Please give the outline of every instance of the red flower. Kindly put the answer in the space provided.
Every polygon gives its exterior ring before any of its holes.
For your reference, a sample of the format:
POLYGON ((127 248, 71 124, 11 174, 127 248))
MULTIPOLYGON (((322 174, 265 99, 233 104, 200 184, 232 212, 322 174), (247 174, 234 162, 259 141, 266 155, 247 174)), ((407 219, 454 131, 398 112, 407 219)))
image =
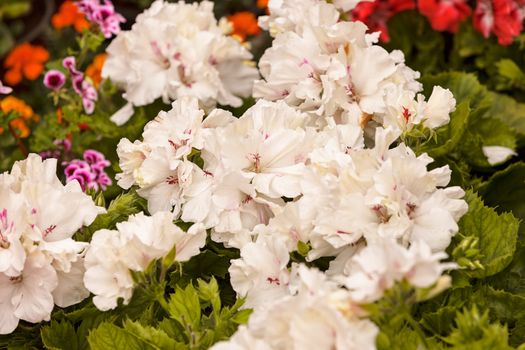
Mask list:
POLYGON ((515 1, 511 0, 478 0, 478 2, 473 17, 473 25, 485 38, 489 38, 491 31, 497 36, 499 45, 509 45, 513 42, 514 38, 520 34, 523 28, 523 17, 519 7, 515 1))
POLYGON ((459 23, 467 18, 470 14, 471 10, 465 0, 418 0, 419 9, 422 15, 426 16, 429 20, 431 25, 434 30, 456 32, 458 29, 459 23))
POLYGON ((381 31, 380 40, 384 42, 389 42, 390 38, 388 32, 387 23, 392 16, 402 11, 414 9, 416 6, 414 0, 378 0, 371 2, 360 2, 352 12, 353 19, 365 23, 372 32, 381 31))

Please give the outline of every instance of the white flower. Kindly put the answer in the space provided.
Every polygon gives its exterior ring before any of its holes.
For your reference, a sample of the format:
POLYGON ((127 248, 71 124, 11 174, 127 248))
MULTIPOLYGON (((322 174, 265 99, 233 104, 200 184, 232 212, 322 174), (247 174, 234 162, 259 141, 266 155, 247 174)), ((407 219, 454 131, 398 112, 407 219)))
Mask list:
POLYGON ((253 186, 258 192, 271 198, 279 198, 283 196, 291 198, 298 196, 301 191, 299 181, 304 172, 305 167, 304 162, 312 144, 309 132, 301 127, 305 121, 305 116, 283 103, 272 103, 265 101, 260 101, 235 122, 231 123, 224 127, 215 129, 214 133, 210 135, 210 142, 221 146, 217 149, 209 149, 205 144, 203 155, 204 160, 214 158, 218 160, 218 169, 205 168, 215 175, 219 172, 239 171, 251 177, 253 186))
POLYGON ((79 229, 92 223, 98 215, 106 210, 96 206, 90 196, 83 193, 78 182, 74 181, 64 186, 56 175, 56 159, 42 160, 38 155, 30 154, 27 159, 15 163, 10 173, 4 173, 0 178, 0 291, 1 300, 0 333, 9 333, 15 329, 20 319, 34 323, 49 319, 54 305, 65 307, 78 303, 89 295, 82 282, 83 276, 83 255, 88 243, 75 241, 72 237, 79 229))
POLYGON ((10 276, 17 276, 22 272, 26 255, 24 248, 20 239, 23 231, 27 229, 27 222, 24 216, 24 199, 22 195, 16 193, 0 184, 0 272, 10 276))
POLYGON ((267 303, 265 308, 256 308, 251 316, 248 325, 240 327, 237 333, 227 342, 217 344, 213 349, 242 348, 248 342, 261 349, 305 349, 309 348, 322 349, 375 349, 375 338, 379 329, 369 320, 359 318, 364 312, 352 301, 349 294, 325 278, 321 272, 307 269, 303 266, 294 266, 292 274, 293 281, 288 295, 275 300, 271 303, 267 303))
POLYGON ((392 240, 385 239, 367 246, 354 256, 350 261, 347 277, 337 276, 339 280, 349 289, 354 300, 364 302, 372 302, 380 299, 386 290, 392 288, 395 283, 405 280, 415 287, 424 288, 432 286, 440 278, 443 271, 455 267, 454 263, 439 263, 448 256, 443 252, 432 253, 429 247, 422 241, 414 242, 408 250, 392 240))
POLYGON ((173 215, 169 212, 159 212, 151 216, 146 216, 142 213, 131 216, 126 222, 117 223, 117 230, 100 230, 94 233, 91 244, 85 258, 85 268, 84 283, 87 289, 95 294, 93 301, 97 308, 104 311, 115 308, 119 297, 123 299, 124 304, 128 303, 132 295, 134 286, 131 271, 144 271, 152 261, 164 257, 175 248, 175 261, 186 261, 199 253, 206 240, 206 231, 201 225, 193 225, 187 232, 183 232, 180 228, 173 223, 173 215))
POLYGON ((323 1, 313 0, 303 0, 299 2, 292 0, 270 0, 268 3, 269 16, 263 16, 259 17, 259 24, 264 30, 269 30, 271 35, 275 36, 280 33, 290 31, 301 33, 305 24, 322 25, 332 25, 338 22, 340 15, 334 6, 323 1))
POLYGON ((437 86, 435 86, 430 97, 427 102, 423 112, 423 117, 424 119, 423 124, 427 127, 433 129, 446 124, 450 121, 449 114, 455 110, 456 101, 453 96, 450 90, 437 86))
POLYGON ((501 146, 483 146, 482 149, 483 153, 487 158, 490 165, 497 165, 503 163, 511 157, 517 155, 515 151, 509 148, 501 146))
POLYGON ((128 139, 122 138, 117 146, 117 153, 119 157, 119 165, 122 172, 116 175, 117 182, 119 186, 125 189, 129 189, 135 182, 135 173, 142 165, 147 156, 150 152, 149 146, 137 140, 132 144, 128 139))
MULTIPOLYGON (((226 37, 213 15, 213 3, 206 1, 196 4, 186 4, 182 2, 172 4, 159 0, 152 4, 150 8, 138 16, 131 30, 120 32, 107 49, 108 58, 103 68, 103 76, 112 80, 125 89, 124 98, 135 106, 146 105, 161 97, 167 102, 185 96, 196 97, 203 106, 212 107, 217 103, 225 105, 240 106, 242 102, 241 97, 249 97, 253 80, 258 76, 257 70, 247 63, 252 57, 248 50, 232 37, 226 37)), ((115 117, 119 123, 124 122, 125 118, 115 117)))
POLYGON ((10 277, 0 273, 0 334, 9 334, 17 327, 19 320, 35 323, 50 319, 51 312, 54 306, 54 301, 52 293, 57 286, 58 281, 56 272, 51 265, 49 260, 40 252, 37 250, 30 253, 27 257, 22 274, 15 277, 10 277))
POLYGON ((289 295, 288 287, 289 279, 289 273, 287 266, 289 259, 288 249, 280 239, 261 236, 256 242, 245 244, 241 249, 241 258, 232 261, 229 270, 232 286, 239 296, 246 298, 246 302, 243 306, 249 308, 257 308, 266 307, 274 301, 284 296, 289 295))
POLYGON ((89 290, 84 285, 83 280, 85 272, 84 262, 83 258, 78 260, 71 264, 71 268, 66 272, 61 270, 57 270, 58 285, 53 292, 53 298, 56 305, 63 308, 79 303, 90 295, 89 290))

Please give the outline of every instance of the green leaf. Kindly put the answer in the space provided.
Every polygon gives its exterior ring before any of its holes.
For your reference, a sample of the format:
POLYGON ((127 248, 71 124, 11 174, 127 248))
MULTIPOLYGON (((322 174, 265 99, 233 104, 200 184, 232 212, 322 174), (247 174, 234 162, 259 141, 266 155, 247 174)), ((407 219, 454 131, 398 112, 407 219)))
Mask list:
POLYGON ((449 333, 452 329, 453 323, 457 310, 457 308, 453 306, 441 306, 437 311, 431 312, 426 312, 422 314, 422 318, 421 323, 423 327, 435 334, 445 335, 449 333))
POLYGON ((445 339, 447 343, 453 345, 453 349, 459 350, 461 349, 468 350, 499 349, 503 350, 508 349, 512 349, 508 344, 508 332, 506 327, 499 324, 491 324, 489 321, 488 310, 481 314, 475 305, 470 309, 465 309, 462 313, 458 313, 456 317, 456 326, 449 336, 445 339))
POLYGON ((220 294, 218 285, 216 280, 213 276, 208 284, 204 280, 198 279, 198 290, 200 299, 206 303, 210 303, 213 309, 213 313, 216 318, 219 312, 220 312, 221 306, 220 294))
POLYGON ((105 350, 110 349, 121 350, 143 350, 156 349, 155 347, 139 339, 135 335, 128 331, 109 323, 103 323, 97 328, 91 331, 88 337, 88 340, 91 350, 105 350))
POLYGON ((176 320, 186 328, 190 326, 192 330, 197 330, 200 328, 201 310, 198 293, 190 282, 184 289, 177 287, 175 293, 171 294, 168 306, 168 310, 170 317, 176 320))
POLYGON ((171 338, 163 331, 150 326, 145 326, 137 322, 126 320, 124 324, 124 329, 131 333, 136 337, 141 340, 159 349, 183 349, 186 347, 182 344, 171 338))
MULTIPOLYGON (((500 146, 509 148, 515 151, 516 147, 516 133, 507 125, 498 119, 492 118, 477 118, 469 127, 469 131, 465 134, 464 141, 459 146, 463 156, 470 164, 476 167, 483 167, 487 168, 491 166, 483 152, 481 147, 488 146, 500 146)), ((471 118, 475 118, 473 115, 471 118)))
POLYGON ((79 349, 77 335, 73 326, 70 322, 66 321, 57 322, 53 320, 49 325, 42 327, 41 332, 42 341, 44 345, 47 349, 54 350, 60 349, 65 350, 75 350, 79 349))
POLYGON ((525 243, 521 242, 518 242, 517 248, 512 261, 507 268, 491 278, 489 284, 498 289, 503 289, 508 292, 525 295, 525 243))
POLYGON ((112 201, 109 206, 106 213, 98 216, 88 229, 92 233, 100 229, 113 229, 118 222, 126 220, 129 216, 144 210, 145 206, 145 202, 134 190, 129 192, 123 193, 112 201))
POLYGON ((517 219, 510 213, 505 213, 498 215, 494 209, 485 206, 483 202, 478 195, 469 191, 465 197, 469 205, 469 211, 459 222, 460 236, 466 237, 473 236, 477 238, 479 243, 478 249, 481 254, 480 262, 483 268, 467 272, 471 277, 482 278, 493 275, 504 269, 511 262, 516 246, 517 235, 519 223, 517 219))
POLYGON ((506 95, 494 93, 491 93, 493 102, 490 111, 488 112, 491 116, 500 120, 518 133, 518 145, 522 147, 525 146, 525 103, 519 103, 514 99, 506 95))
POLYGON ((499 74, 507 83, 504 87, 518 87, 523 89, 525 86, 525 74, 513 60, 507 58, 499 60, 496 64, 497 71, 499 74))
POLYGON ((245 324, 248 322, 249 318, 253 311, 254 310, 248 309, 244 309, 239 311, 231 318, 232 322, 233 322, 240 325, 245 324))

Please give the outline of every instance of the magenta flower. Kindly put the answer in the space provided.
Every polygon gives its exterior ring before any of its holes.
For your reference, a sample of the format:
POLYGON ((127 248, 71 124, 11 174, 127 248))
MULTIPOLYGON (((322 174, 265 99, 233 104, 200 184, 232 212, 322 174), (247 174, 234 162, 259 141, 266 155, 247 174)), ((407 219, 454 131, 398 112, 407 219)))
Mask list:
POLYGON ((72 85, 75 92, 82 98, 82 102, 84 110, 87 114, 93 113, 95 107, 95 103, 98 99, 98 95, 96 90, 91 83, 84 79, 84 74, 76 69, 76 60, 72 55, 63 59, 63 66, 68 69, 72 79, 72 85))
POLYGON ((56 70, 50 70, 45 74, 44 79, 44 85, 49 89, 55 90, 56 91, 60 89, 65 83, 66 79, 65 75, 60 71, 56 70))
POLYGON ((88 20, 97 24, 106 38, 109 38, 113 35, 117 35, 120 31, 120 24, 125 22, 125 18, 115 11, 113 4, 110 0, 105 0, 103 4, 98 0, 81 0, 76 2, 76 3, 82 13, 83 12, 88 20))
POLYGON ((83 155, 83 160, 76 159, 69 162, 62 163, 65 167, 64 173, 66 176, 66 182, 77 180, 84 191, 87 189, 104 190, 113 183, 107 174, 104 169, 111 165, 111 164, 102 153, 91 149, 85 151, 83 155))

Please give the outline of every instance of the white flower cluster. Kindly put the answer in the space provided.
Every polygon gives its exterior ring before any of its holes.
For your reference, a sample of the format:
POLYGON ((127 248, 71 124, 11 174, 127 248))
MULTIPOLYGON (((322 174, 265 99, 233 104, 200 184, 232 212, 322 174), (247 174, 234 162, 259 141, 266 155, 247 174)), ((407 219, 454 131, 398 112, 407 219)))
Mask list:
POLYGON ((134 282, 130 271, 143 272, 153 260, 162 258, 175 249, 175 261, 183 262, 198 254, 206 242, 206 231, 199 225, 193 225, 186 233, 173 223, 172 215, 168 212, 159 212, 152 216, 147 216, 142 213, 132 216, 125 222, 117 223, 117 230, 99 230, 93 235, 90 247, 85 258, 85 268, 84 283, 88 290, 94 294, 93 301, 97 308, 104 311, 116 308, 119 297, 123 299, 124 304, 128 304, 133 292, 134 282))
POLYGON ((56 159, 43 160, 37 155, 31 153, 26 160, 15 163, 10 173, 6 172, 0 175, 0 334, 9 334, 16 328, 20 320, 36 323, 44 320, 48 321, 55 304, 60 307, 66 307, 78 303, 89 295, 82 282, 84 270, 83 256, 88 243, 75 241, 71 238, 78 229, 92 223, 98 214, 103 213, 104 209, 96 206, 88 195, 84 194, 78 182, 73 181, 64 186, 56 176, 56 159))
POLYGON ((248 325, 240 327, 230 340, 219 343, 212 347, 213 350, 236 350, 253 349, 260 350, 283 349, 351 349, 370 350, 375 349, 375 338, 378 333, 378 328, 374 323, 362 317, 367 314, 359 305, 351 301, 349 293, 327 279, 322 272, 299 265, 294 264, 291 269, 289 284, 282 287, 288 290, 288 295, 276 299, 274 303, 268 303, 266 308, 258 310, 251 316, 248 325))
MULTIPOLYGON (((260 71, 263 79, 255 83, 253 96, 273 101, 283 100, 288 104, 319 118, 318 123, 322 125, 330 122, 360 124, 364 127, 371 121, 377 124, 405 131, 420 123, 432 129, 448 123, 450 112, 454 110, 455 101, 450 91, 436 86, 427 103, 419 93, 421 86, 416 80, 420 75, 404 64, 404 55, 399 51, 388 52, 383 48, 375 44, 379 33, 365 34, 367 27, 361 22, 340 21, 340 14, 336 6, 319 0, 294 1, 290 0, 270 0, 269 5, 270 15, 260 19, 261 26, 268 29, 275 37, 271 48, 266 51, 259 62, 260 71)), ((358 1, 338 1, 341 8, 352 8, 358 1)))
POLYGON ((446 187, 452 174, 448 166, 428 170, 432 160, 427 154, 417 155, 398 138, 417 124, 433 129, 447 123, 456 103, 450 91, 436 86, 427 102, 419 92, 418 73, 405 66, 402 52, 389 53, 374 43, 377 35, 367 35, 365 26, 359 23, 340 21, 339 9, 345 10, 355 5, 355 1, 338 1, 333 4, 318 0, 270 0, 270 15, 260 21, 275 37, 272 47, 267 50, 260 63, 263 80, 256 82, 253 93, 260 100, 237 119, 227 111, 215 109, 206 116, 197 99, 187 97, 176 100, 169 112, 162 112, 145 127, 142 141, 121 140, 118 151, 122 173, 117 176, 120 187, 138 186, 138 193, 147 199, 150 213, 170 211, 173 217, 209 228, 212 240, 240 249, 241 258, 233 261, 229 270, 233 288, 255 311, 250 320, 229 342, 218 344, 217 349, 254 347, 258 349, 316 348, 361 349, 373 348, 377 329, 359 309, 359 304, 374 302, 397 283, 405 282, 416 288, 428 288, 443 282, 442 273, 456 264, 440 262, 447 256, 444 252, 458 228, 457 221, 468 210, 461 187, 446 187), (325 256, 333 259, 325 273, 308 270, 302 265, 290 267, 290 253, 300 248, 307 249, 306 259, 311 262, 325 256), (327 337, 317 337, 320 329, 327 337))
POLYGON ((192 96, 197 98, 203 107, 210 108, 217 104, 239 106, 243 103, 241 97, 250 96, 253 82, 259 75, 251 60, 253 56, 241 43, 225 33, 230 29, 227 23, 218 23, 213 14, 213 3, 208 1, 190 4, 182 2, 174 3, 156 0, 148 10, 138 16, 131 30, 120 32, 107 49, 108 57, 103 69, 102 75, 123 87, 125 91, 124 98, 135 106, 146 105, 161 97, 167 102, 185 96, 192 96))

